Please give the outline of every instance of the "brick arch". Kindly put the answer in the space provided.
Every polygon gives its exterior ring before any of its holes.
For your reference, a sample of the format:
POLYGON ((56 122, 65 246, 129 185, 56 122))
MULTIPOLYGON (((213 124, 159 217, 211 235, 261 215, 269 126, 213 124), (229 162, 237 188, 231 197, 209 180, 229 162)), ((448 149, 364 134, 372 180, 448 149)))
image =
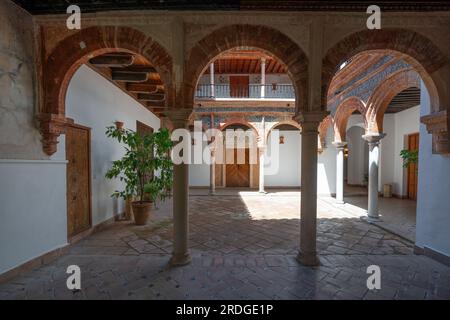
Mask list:
POLYGON ((214 31, 196 43, 190 51, 185 65, 184 98, 184 107, 188 108, 192 108, 195 94, 195 90, 198 80, 211 61, 220 54, 228 50, 241 46, 249 46, 258 48, 274 56, 287 67, 288 73, 294 85, 296 97, 296 109, 299 110, 306 108, 308 97, 308 59, 306 55, 299 45, 286 35, 275 29, 269 27, 258 25, 246 25, 232 25, 223 27, 214 31))
POLYGON ((246 126, 251 129, 256 133, 256 139, 259 139, 260 135, 260 134, 256 127, 254 126, 244 119, 240 118, 236 118, 232 117, 234 118, 226 119, 226 122, 222 125, 220 125, 218 129, 221 131, 226 130, 227 127, 236 124, 240 124, 246 126))
POLYGON ((173 99, 172 78, 172 59, 164 48, 150 37, 135 29, 122 26, 96 26, 80 30, 60 41, 50 54, 44 64, 43 69, 43 101, 38 118, 43 136, 43 149, 49 155, 56 153, 58 136, 65 131, 65 125, 68 121, 65 117, 65 99, 70 80, 79 67, 93 57, 107 53, 116 52, 125 52, 141 55, 151 62, 160 75, 166 89, 166 104, 171 104, 173 99))
POLYGON ((329 115, 328 114, 320 123, 318 129, 318 149, 319 153, 323 152, 324 151, 322 150, 326 148, 326 144, 325 142, 328 129, 333 122, 333 118, 329 115))
POLYGON ((327 51, 322 63, 322 107, 326 110, 328 88, 337 69, 340 64, 361 52, 373 50, 387 50, 401 53, 403 59, 416 69, 425 83, 430 94, 431 104, 431 109, 436 112, 445 107, 450 108, 446 104, 450 99, 449 95, 446 91, 446 80, 442 78, 442 74, 449 65, 449 60, 433 42, 424 36, 416 32, 408 30, 395 28, 384 28, 379 30, 365 30, 354 33, 340 40, 332 47, 327 51))
POLYGON ((358 98, 353 96, 346 99, 339 104, 336 110, 333 121, 334 131, 334 142, 344 142, 346 139, 346 130, 348 120, 352 113, 357 110, 360 112, 363 117, 367 129, 366 114, 366 105, 358 98))
POLYGON ((383 120, 385 112, 389 104, 397 94, 406 89, 414 87, 420 88, 420 76, 415 70, 411 69, 397 71, 392 74, 376 87, 369 98, 366 107, 367 107, 366 118, 368 132, 381 133, 383 129, 383 120))
POLYGON ((300 124, 297 122, 293 120, 283 120, 278 122, 277 122, 270 127, 265 136, 267 142, 268 140, 268 138, 271 132, 279 126, 284 125, 290 125, 296 128, 301 132, 302 129, 300 124))

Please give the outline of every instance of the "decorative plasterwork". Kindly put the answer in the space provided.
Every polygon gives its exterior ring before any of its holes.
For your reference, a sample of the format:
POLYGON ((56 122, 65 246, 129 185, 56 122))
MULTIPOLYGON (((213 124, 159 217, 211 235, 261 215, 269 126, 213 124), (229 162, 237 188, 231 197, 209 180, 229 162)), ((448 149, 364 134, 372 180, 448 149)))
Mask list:
POLYGON ((421 117, 421 122, 425 124, 428 132, 433 135, 433 143, 432 147, 433 153, 443 154, 450 155, 450 144, 448 132, 448 126, 450 122, 449 120, 449 116, 446 110, 428 115, 421 117))

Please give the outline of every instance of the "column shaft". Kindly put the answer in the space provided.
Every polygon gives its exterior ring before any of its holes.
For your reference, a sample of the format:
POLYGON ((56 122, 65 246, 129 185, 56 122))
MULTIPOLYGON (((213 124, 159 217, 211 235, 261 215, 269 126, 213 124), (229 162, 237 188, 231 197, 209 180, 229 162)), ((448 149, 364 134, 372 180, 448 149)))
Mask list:
POLYGON ((259 192, 261 193, 265 193, 264 182, 264 166, 265 162, 264 155, 264 148, 260 148, 259 151, 259 192))
POLYGON ((214 63, 211 63, 210 66, 210 84, 211 96, 212 98, 215 97, 215 92, 214 75, 214 63))
POLYGON ((368 208, 367 212, 369 221, 379 221, 378 199, 379 179, 378 175, 379 163, 379 143, 381 139, 386 135, 384 134, 367 134, 362 137, 368 142, 369 148, 369 165, 368 198, 368 208))
POLYGON ((296 118, 302 126, 301 159, 301 203, 300 210, 301 221, 300 228, 300 250, 297 258, 303 265, 310 266, 315 266, 319 264, 319 261, 316 250, 317 224, 317 171, 318 137, 318 127, 320 122, 326 114, 322 112, 312 112, 300 115, 296 118))
POLYGON ((211 151, 211 155, 210 174, 210 189, 209 191, 210 195, 214 195, 215 193, 216 182, 215 181, 215 155, 214 151, 211 151))
POLYGON ((344 142, 334 142, 333 144, 335 145, 337 150, 336 165, 336 202, 340 204, 344 204, 344 151, 346 143, 344 142))
POLYGON ((266 60, 265 58, 261 58, 261 86, 260 97, 263 98, 265 97, 265 74, 266 60))
MULTIPOLYGON (((173 251, 171 260, 171 264, 175 266, 179 266, 187 264, 191 261, 188 245, 189 231, 188 211, 189 189, 189 164, 183 163, 174 165, 173 174, 173 251)), ((175 111, 168 116, 171 119, 175 129, 180 128, 186 128, 190 111, 175 111)))

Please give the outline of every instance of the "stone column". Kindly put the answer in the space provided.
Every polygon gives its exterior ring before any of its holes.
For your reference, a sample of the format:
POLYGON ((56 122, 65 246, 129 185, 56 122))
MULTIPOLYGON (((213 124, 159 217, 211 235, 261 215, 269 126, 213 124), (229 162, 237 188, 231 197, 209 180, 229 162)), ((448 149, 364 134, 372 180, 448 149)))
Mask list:
MULTIPOLYGON (((188 264, 192 260, 189 253, 188 242, 189 234, 188 207, 189 187, 188 174, 189 164, 183 163, 182 164, 174 165, 173 178, 173 228, 174 232, 173 239, 173 251, 170 263, 174 266, 179 266, 188 264)), ((187 128, 189 116, 193 110, 182 110, 175 110, 169 113, 169 117, 172 122, 174 129, 183 128, 187 128)), ((191 144, 189 141, 189 147, 191 144)))
POLYGON ((215 189, 216 185, 215 178, 215 150, 213 149, 211 149, 210 153, 211 157, 210 172, 210 185, 209 194, 211 195, 215 195, 215 189))
POLYGON ((367 219, 371 222, 380 221, 378 209, 378 199, 379 179, 378 175, 379 163, 379 143, 381 139, 386 135, 382 133, 370 133, 362 136, 362 138, 368 142, 369 148, 369 161, 368 202, 368 209, 367 211, 368 215, 367 219))
POLYGON ((297 259, 302 264, 308 266, 316 266, 320 264, 316 251, 317 217, 317 175, 318 141, 318 128, 320 123, 327 114, 324 112, 310 112, 300 114, 295 119, 302 125, 301 158, 301 209, 300 214, 301 218, 300 233, 300 248, 297 259))
POLYGON ((261 86, 260 97, 263 98, 265 97, 265 76, 266 60, 263 56, 261 59, 261 86))
POLYGON ((347 142, 333 142, 333 144, 336 148, 337 149, 336 168, 336 201, 339 205, 344 203, 344 151, 345 147, 347 144, 347 142))
POLYGON ((215 97, 215 93, 214 76, 214 63, 211 63, 210 66, 210 86, 211 94, 211 98, 213 98, 215 97))
POLYGON ((259 156, 259 193, 261 193, 265 194, 264 181, 264 163, 265 165, 264 155, 266 147, 265 146, 261 146, 258 148, 259 156))

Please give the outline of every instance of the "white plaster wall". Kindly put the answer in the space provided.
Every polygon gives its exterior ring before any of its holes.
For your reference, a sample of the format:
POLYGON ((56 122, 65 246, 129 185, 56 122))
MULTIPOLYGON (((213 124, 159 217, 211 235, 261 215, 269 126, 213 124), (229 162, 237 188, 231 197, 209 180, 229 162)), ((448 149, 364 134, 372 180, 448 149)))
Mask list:
MULTIPOLYGON (((425 125, 420 124, 419 163, 419 176, 416 227, 416 245, 420 247, 427 247, 450 257, 450 199, 449 195, 450 185, 450 157, 436 154, 432 154, 432 135, 427 133, 425 125)), ((421 87, 421 101, 420 116, 430 114, 430 100, 424 84, 422 82, 421 87)))
MULTIPOLYGON (((0 160, 0 222, 0 274, 9 270, 45 253, 63 246, 67 244, 66 191, 66 164, 64 153, 58 152, 48 160, 22 160, 4 159, 0 160)), ((60 148, 64 150, 64 139, 60 140, 60 148)))
POLYGON ((379 191, 383 191, 383 184, 392 184, 393 188, 392 192, 397 195, 398 185, 395 180, 396 168, 395 162, 396 142, 396 119, 395 114, 385 114, 383 122, 383 131, 386 135, 381 141, 380 145, 379 174, 379 191))
MULTIPOLYGON (((206 151, 206 155, 204 159, 201 164, 194 163, 194 150, 195 146, 191 146, 191 163, 189 166, 189 186, 196 187, 208 187, 210 183, 210 167, 209 163, 210 159, 209 153, 206 151)), ((207 145, 207 141, 203 141, 203 150, 206 150, 207 145)), ((202 157, 203 159, 203 152, 202 157)))
POLYGON ((272 150, 270 140, 270 134, 269 134, 267 151, 266 152, 265 159, 271 158, 279 163, 277 173, 273 175, 265 175, 264 181, 266 187, 299 187, 301 184, 301 175, 300 171, 301 161, 301 140, 300 131, 279 131, 279 134, 284 136, 284 144, 278 144, 279 151, 277 156, 272 150))
POLYGON ((118 120, 124 122, 125 127, 136 131, 136 120, 146 124, 158 131, 161 122, 156 116, 114 85, 86 66, 81 66, 70 81, 66 98, 66 115, 77 123, 91 128, 91 160, 92 182, 92 217, 93 225, 103 222, 114 215, 123 212, 123 200, 110 197, 114 190, 122 188, 122 184, 118 181, 107 180, 104 175, 111 166, 113 161, 118 159, 124 154, 123 146, 116 141, 106 137, 105 132, 107 126, 118 120))
POLYGON ((331 144, 334 139, 334 135, 332 125, 328 129, 325 141, 325 146, 326 146, 321 154, 319 154, 318 159, 317 186, 318 190, 317 191, 319 195, 330 195, 336 193, 336 148, 331 144))
POLYGON ((347 171, 347 183, 353 185, 361 185, 365 184, 364 179, 368 171, 367 169, 368 165, 368 149, 367 142, 361 138, 364 133, 364 129, 359 126, 353 126, 348 129, 346 134, 348 146, 347 171))
MULTIPOLYGON (((420 106, 416 106, 416 107, 400 112, 395 115, 396 128, 394 161, 395 165, 395 183, 394 192, 403 195, 407 195, 407 170, 403 168, 403 161, 400 155, 400 151, 408 147, 408 135, 414 133, 418 133, 420 130, 420 106)), ((420 133, 419 138, 420 140, 420 133)))
MULTIPOLYGON (((0 274, 9 270, 33 258, 67 244, 66 201, 66 165, 64 153, 59 152, 50 158, 42 151, 41 136, 35 122, 35 106, 33 40, 33 21, 30 15, 9 1, 0 1, 0 8, 0 205, 0 274)), ((64 138, 60 142, 60 148, 64 149, 64 138)))
POLYGON ((383 130, 386 135, 381 141, 380 172, 380 192, 384 183, 392 184, 394 194, 403 196, 407 194, 407 170, 403 166, 403 161, 400 155, 400 151, 407 148, 409 134, 415 133, 419 132, 420 112, 420 105, 394 114, 386 114, 383 123, 383 130))

